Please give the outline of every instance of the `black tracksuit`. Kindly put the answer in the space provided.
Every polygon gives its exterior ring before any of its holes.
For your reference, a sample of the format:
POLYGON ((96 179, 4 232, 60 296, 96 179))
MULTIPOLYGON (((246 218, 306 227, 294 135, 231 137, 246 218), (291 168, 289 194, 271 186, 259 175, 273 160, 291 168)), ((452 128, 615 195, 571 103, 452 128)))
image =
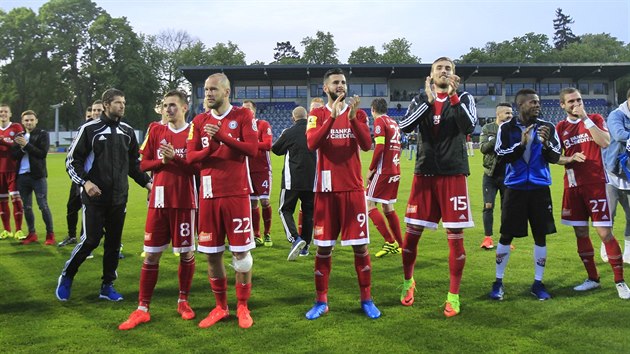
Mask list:
POLYGON ((88 180, 97 185, 101 191, 101 196, 89 197, 84 189, 81 196, 84 207, 84 235, 73 251, 62 272, 63 276, 73 278, 86 257, 99 245, 101 238, 105 235, 102 283, 112 283, 116 278, 117 269, 128 194, 128 176, 132 177, 138 184, 144 187, 150 182, 150 177, 139 169, 139 147, 133 128, 126 123, 113 120, 102 113, 100 119, 84 124, 70 148, 66 161, 67 172, 74 183, 83 186, 88 180))
POLYGON ((279 211, 288 241, 293 242, 298 235, 310 245, 312 239, 313 217, 314 185, 316 161, 315 153, 308 150, 306 139, 307 119, 300 119, 291 127, 285 130, 272 147, 272 152, 277 155, 285 155, 281 186, 280 207, 279 211), (299 198, 303 215, 302 234, 298 234, 293 215, 299 198))

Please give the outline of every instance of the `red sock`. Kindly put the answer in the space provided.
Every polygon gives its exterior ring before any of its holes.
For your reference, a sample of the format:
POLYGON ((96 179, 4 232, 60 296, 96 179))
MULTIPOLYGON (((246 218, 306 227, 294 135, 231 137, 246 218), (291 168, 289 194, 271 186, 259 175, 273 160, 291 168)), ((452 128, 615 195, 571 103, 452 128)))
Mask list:
POLYGON ((301 235, 302 235, 302 226, 303 214, 301 209, 299 210, 298 221, 298 234, 301 235))
POLYGON ((138 300, 139 306, 143 306, 149 308, 154 289, 158 279, 159 268, 159 264, 149 264, 143 263, 141 270, 139 291, 138 300))
POLYGON ((252 284, 250 283, 245 284, 241 283, 236 283, 235 287, 236 289, 237 302, 238 306, 243 305, 247 306, 247 302, 250 297, 252 284))
POLYGON ((194 256, 188 259, 186 259, 182 256, 180 260, 178 272, 179 286, 179 300, 187 300, 190 290, 195 269, 195 260, 194 256))
POLYGON ((599 281, 599 276, 594 259, 594 251, 592 243, 589 237, 588 236, 584 237, 576 237, 577 245, 577 250, 580 257, 588 274, 588 278, 592 280, 599 281))
POLYGON ((464 267, 466 258, 466 255, 463 242, 463 233, 451 233, 447 231, 448 242, 450 251, 449 252, 449 261, 450 281, 449 292, 453 294, 459 294, 459 290, 464 267))
POLYGON ((23 204, 21 198, 19 199, 14 199, 12 200, 13 208, 13 212, 16 229, 17 232, 17 230, 21 230, 22 226, 23 216, 23 204))
POLYGON ((385 220, 382 215, 377 208, 373 208, 368 211, 368 215, 374 224, 377 229, 381 234, 385 240, 385 241, 389 243, 393 243, 394 239, 388 229, 385 223, 385 220))
POLYGON ((422 231, 413 229, 407 225, 403 247, 402 254, 404 277, 406 281, 413 278, 415 264, 417 253, 417 249, 418 243, 422 233, 422 231))
POLYGON ((360 289, 361 297, 361 301, 366 301, 371 299, 371 262, 368 250, 361 254, 355 253, 354 256, 355 269, 357 274, 360 289))
POLYGON ((614 276, 615 283, 624 281, 623 270, 623 263, 621 250, 619 244, 615 238, 611 237, 609 241, 604 243, 610 264, 612 268, 614 276))
POLYGON ((8 203, 8 200, 4 200, 0 201, 0 215, 4 229, 10 232, 11 231, 10 216, 10 211, 8 203))
POLYGON ((272 209, 270 205, 267 206, 262 208, 262 215, 264 226, 264 234, 269 234, 270 232, 271 225, 272 219, 272 209))
POLYGON ((209 276, 209 281, 213 292, 215 297, 216 306, 224 309, 228 309, 227 300, 227 278, 210 278, 209 276))
POLYGON ((252 215, 252 225, 255 238, 256 237, 260 237, 260 210, 258 206, 256 207, 251 209, 252 215))
POLYGON ((391 212, 385 213, 385 217, 387 218, 389 226, 392 232, 393 236, 398 243, 399 245, 403 245, 402 238, 399 218, 395 211, 393 209, 391 212))
POLYGON ((321 255, 317 252, 315 259, 315 283, 317 295, 317 302, 327 302, 327 295, 329 278, 331 270, 331 254, 325 255, 321 255))

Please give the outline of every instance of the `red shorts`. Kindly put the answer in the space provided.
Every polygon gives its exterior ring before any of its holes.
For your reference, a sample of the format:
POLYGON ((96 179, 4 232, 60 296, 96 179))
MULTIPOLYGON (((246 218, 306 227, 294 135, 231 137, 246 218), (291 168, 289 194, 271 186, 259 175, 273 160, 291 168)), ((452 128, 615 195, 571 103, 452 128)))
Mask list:
POLYGON ((204 253, 217 253, 225 251, 225 236, 227 235, 230 252, 245 252, 251 249, 255 248, 254 237, 251 222, 251 208, 248 196, 243 196, 232 196, 206 199, 200 198, 199 202, 198 247, 198 251, 204 253))
POLYGON ((251 172, 250 177, 252 182, 253 192, 250 196, 250 199, 254 200, 263 199, 269 199, 270 191, 271 190, 272 176, 271 172, 251 172))
POLYGON ((612 227, 612 222, 606 189, 606 185, 604 183, 573 187, 564 189, 562 206, 561 223, 566 225, 575 226, 588 226, 588 220, 590 215, 593 226, 600 227, 612 227))
POLYGON ((318 246, 334 246, 341 231, 341 245, 360 245, 369 244, 369 232, 367 220, 367 206, 364 191, 346 191, 344 192, 335 192, 315 193, 314 206, 313 227, 314 243, 318 246))
POLYGON ((438 223, 442 218, 442 224, 444 228, 452 229, 473 227, 474 225, 469 205, 469 201, 467 185, 467 178, 463 175, 441 176, 427 176, 415 174, 413 180, 411 194, 409 199, 405 216, 405 222, 409 224, 421 226, 431 229, 437 229, 438 223))
POLYGON ((396 203, 399 184, 400 179, 400 175, 383 175, 375 173, 366 190, 366 198, 373 202, 385 204, 392 204, 396 203))
POLYGON ((16 178, 17 172, 0 172, 0 197, 5 197, 6 199, 9 195, 13 196, 19 194, 16 183, 16 178))
POLYGON ((149 208, 145 226, 144 247, 144 251, 154 253, 163 252, 172 240, 173 252, 180 253, 195 251, 195 243, 196 209, 154 208, 149 208))

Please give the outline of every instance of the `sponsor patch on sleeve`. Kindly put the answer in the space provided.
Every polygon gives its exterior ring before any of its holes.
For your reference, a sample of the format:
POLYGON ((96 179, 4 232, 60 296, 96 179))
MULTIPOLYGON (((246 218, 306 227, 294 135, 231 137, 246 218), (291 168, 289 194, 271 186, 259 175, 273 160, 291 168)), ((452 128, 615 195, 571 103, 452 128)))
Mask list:
POLYGON ((307 129, 315 128, 317 123, 317 116, 309 116, 308 118, 307 129))

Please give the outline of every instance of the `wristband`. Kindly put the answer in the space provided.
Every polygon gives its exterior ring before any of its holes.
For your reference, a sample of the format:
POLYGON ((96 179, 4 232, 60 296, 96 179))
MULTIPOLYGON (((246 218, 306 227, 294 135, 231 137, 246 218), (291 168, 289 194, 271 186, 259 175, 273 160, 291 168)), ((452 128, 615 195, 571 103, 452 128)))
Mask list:
POLYGON ((595 124, 590 118, 586 118, 583 122, 586 128, 589 129, 595 126, 595 124))

